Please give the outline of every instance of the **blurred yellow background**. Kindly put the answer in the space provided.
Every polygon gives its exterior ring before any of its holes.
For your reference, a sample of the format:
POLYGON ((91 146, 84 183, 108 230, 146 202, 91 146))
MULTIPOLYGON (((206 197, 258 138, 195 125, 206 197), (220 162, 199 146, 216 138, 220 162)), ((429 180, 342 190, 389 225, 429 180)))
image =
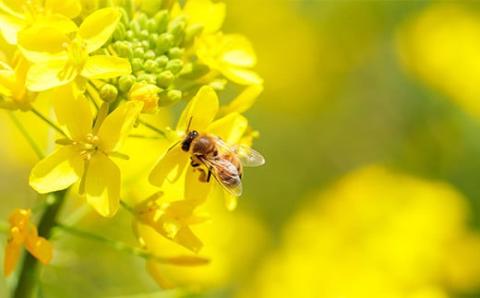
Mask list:
MULTIPOLYGON (((151 274, 165 275, 188 286, 187 290, 160 290, 145 268, 145 261, 105 247, 100 244, 60 233, 54 239, 61 251, 42 273, 42 287, 45 297, 73 297, 148 298, 153 297, 318 298, 480 298, 480 5, 475 2, 387 1, 242 0, 227 2, 226 32, 242 32, 252 41, 258 56, 258 71, 265 80, 265 90, 255 107, 247 113, 251 123, 261 134, 253 146, 267 158, 266 166, 245 173, 245 193, 233 214, 220 208, 217 219, 198 231, 213 257, 212 263, 204 267, 187 268, 149 267, 151 274)), ((0 187, 3 198, 0 202, 0 217, 6 219, 12 208, 31 206, 36 197, 27 185, 28 173, 36 157, 11 122, 6 112, 0 112, 0 187)), ((108 221, 87 210, 77 225, 82 228, 133 244, 131 221, 125 211, 108 221)), ((21 117, 39 128, 38 135, 47 140, 49 135, 38 120, 21 117)), ((0 297, 6 297, 7 280, 0 280, 0 297)), ((70 220, 75 216, 65 212, 63 219, 70 220)))

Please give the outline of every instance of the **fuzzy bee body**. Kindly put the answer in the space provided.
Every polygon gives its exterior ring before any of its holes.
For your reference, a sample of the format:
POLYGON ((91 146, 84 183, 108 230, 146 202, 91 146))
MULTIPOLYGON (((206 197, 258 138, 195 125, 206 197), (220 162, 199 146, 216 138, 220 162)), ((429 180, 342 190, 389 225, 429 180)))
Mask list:
POLYGON ((200 174, 199 180, 203 182, 209 182, 212 175, 227 191, 236 196, 240 196, 242 192, 242 187, 241 178, 243 174, 243 166, 258 166, 264 164, 264 158, 257 152, 245 146, 234 147, 226 145, 219 137, 208 134, 201 134, 194 130, 189 132, 181 144, 182 150, 191 154, 191 166, 198 170, 200 174), (199 167, 204 166, 204 169, 199 167))

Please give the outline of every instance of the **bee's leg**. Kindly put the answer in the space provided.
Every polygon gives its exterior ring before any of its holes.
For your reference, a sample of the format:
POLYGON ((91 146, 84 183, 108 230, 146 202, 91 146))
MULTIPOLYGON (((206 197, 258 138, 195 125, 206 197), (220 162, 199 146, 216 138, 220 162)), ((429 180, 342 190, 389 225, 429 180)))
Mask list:
POLYGON ((209 167, 208 174, 206 180, 207 183, 210 182, 211 177, 212 173, 211 167, 210 169, 209 167))
POLYGON ((205 170, 201 168, 197 168, 198 171, 200 171, 199 181, 204 183, 208 182, 207 174, 206 174, 205 170))
POLYGON ((197 161, 192 158, 191 157, 191 161, 190 165, 194 168, 196 168, 200 166, 201 164, 197 161))

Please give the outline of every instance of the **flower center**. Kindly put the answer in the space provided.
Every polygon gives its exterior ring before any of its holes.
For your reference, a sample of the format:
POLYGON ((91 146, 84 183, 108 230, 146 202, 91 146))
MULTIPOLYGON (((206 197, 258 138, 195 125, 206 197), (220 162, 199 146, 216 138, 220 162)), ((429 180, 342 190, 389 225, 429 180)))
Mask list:
POLYGON ((69 78, 67 77, 73 76, 80 71, 83 67, 88 57, 88 53, 86 47, 85 42, 78 38, 74 38, 71 42, 63 44, 68 56, 68 60, 61 72, 59 72, 59 78, 64 79, 69 78))
POLYGON ((57 144, 74 146, 74 147, 79 153, 83 160, 90 160, 96 152, 101 151, 99 147, 100 140, 98 136, 89 133, 83 140, 79 141, 68 139, 61 139, 56 141, 57 144))

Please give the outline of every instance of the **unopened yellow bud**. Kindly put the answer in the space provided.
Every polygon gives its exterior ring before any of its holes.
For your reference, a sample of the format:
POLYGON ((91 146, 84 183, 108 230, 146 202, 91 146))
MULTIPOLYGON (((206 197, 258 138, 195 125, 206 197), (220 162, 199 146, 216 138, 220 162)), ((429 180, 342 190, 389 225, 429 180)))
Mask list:
POLYGON ((131 88, 128 94, 128 99, 131 100, 140 101, 144 103, 142 112, 147 113, 151 113, 156 111, 157 105, 159 98, 158 94, 161 90, 160 88, 154 85, 144 82, 140 82, 134 84, 131 88))
POLYGON ((102 86, 99 93, 102 100, 103 100, 106 102, 112 102, 116 100, 118 93, 118 91, 116 87, 110 84, 106 84, 102 86))

